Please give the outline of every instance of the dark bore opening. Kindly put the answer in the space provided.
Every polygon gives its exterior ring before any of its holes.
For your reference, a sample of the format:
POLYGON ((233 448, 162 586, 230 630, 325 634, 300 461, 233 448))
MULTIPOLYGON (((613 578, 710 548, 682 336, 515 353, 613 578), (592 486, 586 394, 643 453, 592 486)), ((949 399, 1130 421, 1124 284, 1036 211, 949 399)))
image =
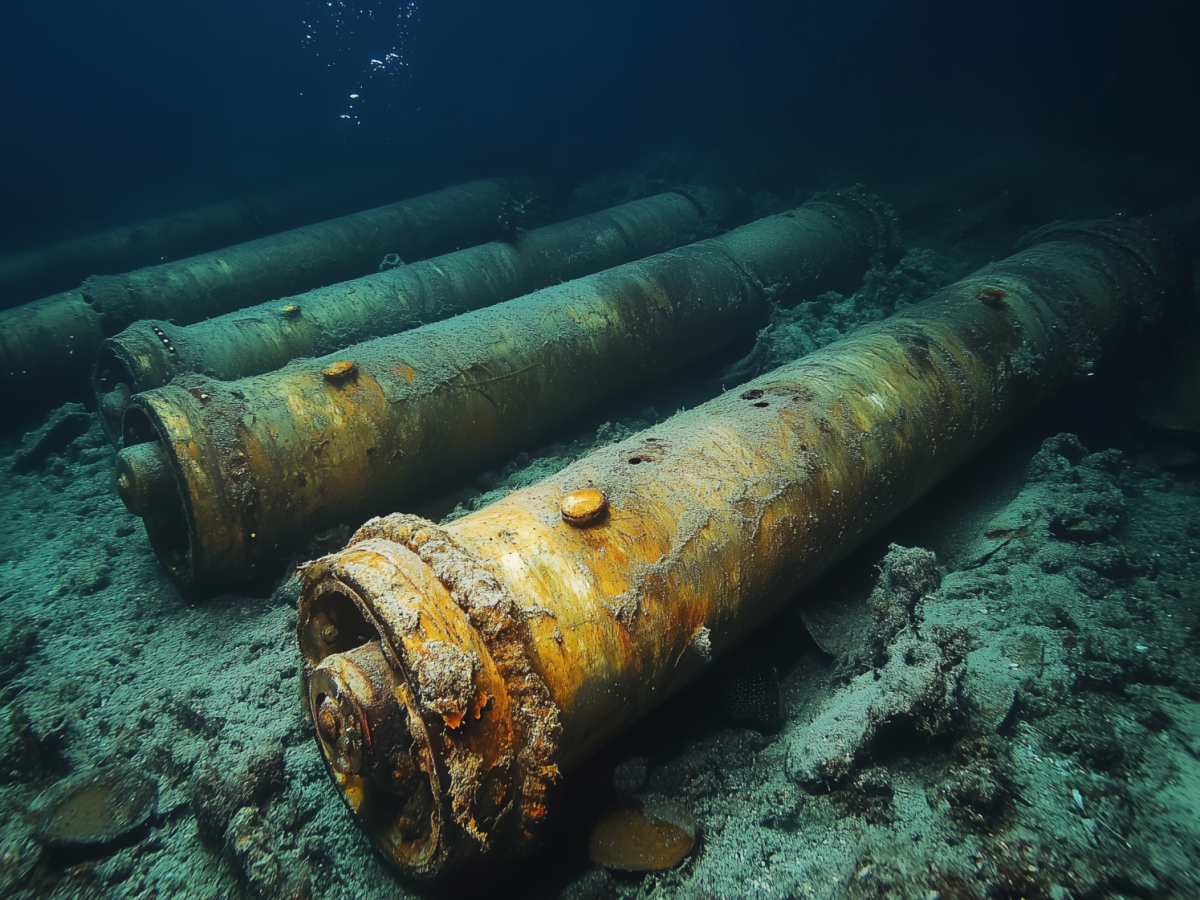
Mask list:
POLYGON ((325 590, 308 605, 306 619, 301 623, 300 636, 301 651, 310 662, 316 664, 331 654, 347 652, 379 638, 375 628, 363 615, 354 600, 341 590, 325 590))

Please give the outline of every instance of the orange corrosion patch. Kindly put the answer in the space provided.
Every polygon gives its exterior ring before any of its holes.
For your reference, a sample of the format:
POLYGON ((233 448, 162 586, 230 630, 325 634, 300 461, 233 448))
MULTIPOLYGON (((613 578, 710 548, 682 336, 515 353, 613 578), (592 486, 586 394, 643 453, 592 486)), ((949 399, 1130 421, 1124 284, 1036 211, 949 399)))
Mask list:
POLYGON ((322 371, 324 377, 332 381, 344 380, 354 376, 357 370, 356 364, 352 361, 342 360, 331 364, 322 371))
POLYGON ((414 368, 410 364, 402 367, 398 367, 392 370, 397 374, 400 375, 410 384, 416 379, 417 374, 414 368))

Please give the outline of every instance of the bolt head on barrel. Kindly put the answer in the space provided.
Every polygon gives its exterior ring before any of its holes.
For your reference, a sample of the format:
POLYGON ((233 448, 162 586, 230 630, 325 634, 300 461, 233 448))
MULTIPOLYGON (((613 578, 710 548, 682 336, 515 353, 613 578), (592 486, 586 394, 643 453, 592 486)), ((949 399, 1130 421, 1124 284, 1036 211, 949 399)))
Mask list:
POLYGON ((353 361, 345 360, 341 360, 332 363, 322 370, 322 374, 326 380, 334 383, 348 380, 354 378, 357 373, 357 366, 353 361))
POLYGON ((584 527, 600 521, 606 512, 608 506, 607 499, 601 491, 589 488, 575 491, 566 495, 562 500, 560 506, 561 516, 564 522, 577 527, 584 527))

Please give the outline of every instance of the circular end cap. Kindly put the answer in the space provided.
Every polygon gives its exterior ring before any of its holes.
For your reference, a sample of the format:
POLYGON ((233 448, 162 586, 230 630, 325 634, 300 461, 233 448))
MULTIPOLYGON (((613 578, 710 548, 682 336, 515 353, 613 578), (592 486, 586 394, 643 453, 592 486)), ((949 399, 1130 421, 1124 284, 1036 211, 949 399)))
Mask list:
POLYGON ((343 775, 365 774, 386 760, 390 761, 397 749, 406 751, 411 740, 407 730, 407 715, 395 696, 392 676, 379 642, 375 641, 348 652, 327 657, 313 670, 308 686, 311 709, 323 752, 333 769, 343 775))
POLYGON ((308 677, 308 699, 322 753, 343 798, 386 858, 416 875, 436 875, 445 861, 446 851, 441 845, 442 813, 436 790, 438 771, 428 752, 428 735, 415 739, 409 725, 410 706, 399 675, 391 669, 380 641, 376 640, 343 653, 334 653, 321 660, 308 677))
POLYGON ((146 824, 157 804, 157 786, 154 781, 128 770, 107 768, 96 770, 64 779, 43 793, 30 809, 36 823, 36 837, 46 845, 62 847, 105 846, 121 840, 146 824))
POLYGON ((562 520, 574 526, 585 526, 600 521, 607 509, 607 499, 601 491, 589 488, 575 491, 565 496, 561 502, 560 509, 562 520))
POLYGON ((694 813, 676 801, 655 794, 624 799, 603 813, 593 830, 589 842, 589 856, 593 862, 606 868, 636 872, 663 870, 677 866, 694 848, 696 831, 694 813))
POLYGON ((124 448, 117 454, 117 491, 122 501, 130 512, 142 518, 168 507, 174 500, 175 490, 165 452, 158 442, 152 441, 124 448))

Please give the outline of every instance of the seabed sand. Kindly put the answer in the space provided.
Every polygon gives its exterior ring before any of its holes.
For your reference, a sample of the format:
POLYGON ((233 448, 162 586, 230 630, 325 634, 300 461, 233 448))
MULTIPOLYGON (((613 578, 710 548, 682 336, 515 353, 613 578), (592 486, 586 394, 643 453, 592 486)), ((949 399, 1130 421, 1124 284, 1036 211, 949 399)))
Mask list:
MULTIPOLYGON (((403 883, 375 857, 327 779, 303 706, 294 630, 297 583, 284 572, 252 593, 189 599, 172 585, 113 489, 113 456, 94 417, 73 406, 52 412, 45 432, 0 447, 0 642, 0 897, 394 898, 408 895, 733 898, 1089 898, 1200 897, 1200 453, 1188 443, 1131 428, 1123 415, 1096 418, 1098 385, 1028 420, 852 556, 727 660, 567 778, 542 852, 520 863, 481 870, 437 887, 403 883), (52 850, 38 842, 29 808, 59 778, 99 767, 157 781, 157 806, 147 826, 102 849, 52 850), (621 791, 664 797, 692 808, 699 824, 696 850, 677 869, 640 877, 592 868, 584 851, 591 821, 621 791), (814 606, 843 609, 846 628, 809 632, 800 614, 814 606), (764 666, 779 675, 780 722, 758 714, 764 679, 764 666)), ((609 408, 553 442, 423 501, 414 511, 442 519, 549 475, 596 444, 619 439, 684 404, 690 405, 921 298, 998 254, 910 236, 910 253, 891 273, 871 275, 861 292, 780 312, 749 353, 707 365, 609 408)), ((356 522, 304 547, 297 560, 338 548, 356 522)), ((783 201, 759 195, 762 213, 783 201)))

